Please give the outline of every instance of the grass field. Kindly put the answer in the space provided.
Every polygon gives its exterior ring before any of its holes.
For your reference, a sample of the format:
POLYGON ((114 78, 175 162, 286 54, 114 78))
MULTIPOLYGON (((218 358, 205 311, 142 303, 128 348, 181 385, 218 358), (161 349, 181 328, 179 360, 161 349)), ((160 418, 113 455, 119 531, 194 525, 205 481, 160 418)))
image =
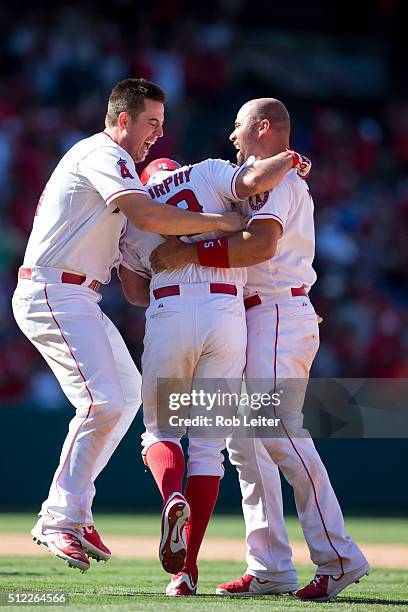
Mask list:
MULTIPOLYGON (((370 543, 393 543, 408 544, 408 518, 380 518, 352 517, 346 519, 347 532, 358 541, 370 543)), ((106 536, 111 535, 147 536, 157 537, 160 527, 160 515, 128 514, 96 514, 95 519, 98 530, 106 536)), ((212 519, 207 532, 208 538, 244 538, 244 523, 241 515, 225 515, 215 514, 212 519)), ((36 514, 0 513, 0 533, 28 533, 36 520, 36 514)), ((290 539, 296 541, 302 540, 303 536, 297 517, 290 516, 286 521, 290 539)))
MULTIPOLYGON (((200 567, 199 597, 193 598, 166 598, 162 594, 169 577, 162 569, 158 561, 150 560, 121 560, 113 558, 106 564, 93 563, 90 571, 84 574, 70 569, 59 560, 50 555, 42 557, 0 557, 0 591, 27 590, 62 590, 68 592, 70 599, 69 610, 170 610, 220 610, 265 609, 284 612, 294 610, 318 609, 325 605, 330 612, 352 610, 365 611, 408 611, 408 574, 406 570, 382 569, 373 569, 371 575, 341 594, 335 601, 328 604, 302 603, 289 596, 275 597, 239 598, 212 596, 215 586, 221 581, 238 577, 245 568, 244 563, 220 562, 201 562, 200 567)), ((348 531, 360 541, 398 543, 407 542, 408 522, 401 519, 353 519, 347 521, 348 531)), ((124 515, 116 516, 100 515, 96 517, 96 525, 104 535, 158 535, 158 517, 138 515, 124 515)), ((243 533, 243 523, 240 517, 222 517, 217 515, 211 527, 209 537, 241 537, 243 533)), ((33 522, 33 515, 0 515, 0 533, 28 532, 33 522)), ((303 585, 311 579, 315 569, 310 566, 298 566, 299 584, 303 585)), ((296 520, 289 519, 289 529, 293 541, 301 537, 296 520)), ((40 606, 23 606, 27 609, 40 610, 40 606)))

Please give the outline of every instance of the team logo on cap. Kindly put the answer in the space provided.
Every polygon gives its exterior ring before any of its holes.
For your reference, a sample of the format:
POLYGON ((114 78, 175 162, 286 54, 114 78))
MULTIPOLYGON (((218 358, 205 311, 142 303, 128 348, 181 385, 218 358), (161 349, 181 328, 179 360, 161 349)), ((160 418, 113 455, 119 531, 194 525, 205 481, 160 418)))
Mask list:
POLYGON ((127 167, 127 161, 124 159, 120 158, 117 162, 120 168, 122 178, 129 178, 133 179, 134 178, 127 167))
POLYGON ((267 200, 269 195, 269 191, 267 191, 262 194, 258 194, 254 196, 250 196, 248 199, 249 204, 252 210, 259 210, 265 204, 267 200))

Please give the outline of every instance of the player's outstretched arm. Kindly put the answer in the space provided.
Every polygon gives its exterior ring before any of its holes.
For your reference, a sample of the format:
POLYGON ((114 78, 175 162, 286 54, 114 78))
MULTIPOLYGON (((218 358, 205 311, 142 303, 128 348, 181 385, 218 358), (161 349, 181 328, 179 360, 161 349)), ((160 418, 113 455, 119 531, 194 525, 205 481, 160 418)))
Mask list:
POLYGON ((277 243, 282 231, 282 227, 277 221, 270 219, 260 219, 253 222, 248 229, 228 237, 187 244, 174 239, 161 244, 153 251, 150 257, 151 266, 156 273, 166 270, 174 270, 191 263, 203 265, 207 267, 227 267, 231 268, 244 267, 257 264, 272 258, 276 251, 277 243), (200 254, 205 253, 204 259, 200 254))
POLYGON ((129 269, 120 264, 118 273, 122 286, 123 293, 128 301, 133 305, 141 307, 145 307, 149 306, 150 296, 149 292, 150 280, 129 269))
POLYGON ((311 167, 311 162, 305 157, 291 150, 287 150, 271 157, 261 160, 254 160, 243 167, 236 180, 235 187, 236 192, 239 199, 244 199, 250 196, 265 192, 273 188, 282 180, 289 170, 296 168, 298 175, 305 179, 309 175, 311 167))
POLYGON ((237 212, 226 212, 222 214, 201 213, 182 210, 166 204, 159 206, 155 205, 149 196, 137 192, 137 194, 126 194, 115 199, 115 203, 131 222, 139 229, 160 234, 179 235, 202 233, 211 231, 236 232, 245 227, 245 219, 237 212))

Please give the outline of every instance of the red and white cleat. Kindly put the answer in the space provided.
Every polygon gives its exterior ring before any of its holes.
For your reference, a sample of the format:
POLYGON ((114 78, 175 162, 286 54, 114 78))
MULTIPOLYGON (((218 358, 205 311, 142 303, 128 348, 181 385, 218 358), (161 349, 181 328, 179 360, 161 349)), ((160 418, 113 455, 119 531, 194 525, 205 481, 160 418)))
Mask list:
POLYGON ((293 593, 298 587, 297 582, 291 582, 273 581, 260 579, 248 574, 246 574, 238 579, 218 585, 216 589, 216 595, 223 595, 252 596, 270 594, 280 595, 282 594, 293 593))
POLYGON ((88 557, 94 558, 97 561, 108 561, 111 556, 111 552, 102 541, 99 534, 93 525, 82 527, 81 534, 77 534, 83 549, 88 557))
POLYGON ((296 597, 305 601, 313 601, 324 602, 334 598, 340 592, 353 583, 357 583, 363 576, 369 574, 370 566, 366 564, 355 570, 345 573, 341 578, 337 579, 329 575, 316 574, 313 580, 307 585, 295 593, 296 597))
POLYGON ((34 540, 39 544, 45 545, 53 554, 67 562, 70 567, 79 569, 83 572, 87 571, 90 566, 89 560, 84 551, 78 538, 70 533, 58 532, 45 535, 34 527, 31 531, 34 540))
POLYGON ((161 536, 159 551, 159 557, 165 571, 176 575, 183 567, 186 554, 185 529, 185 525, 190 515, 190 508, 185 498, 181 493, 175 492, 170 496, 165 505, 162 513, 161 536))
POLYGON ((166 596, 195 596, 197 589, 198 578, 194 579, 190 572, 180 572, 173 576, 171 581, 168 585, 166 589, 166 596))

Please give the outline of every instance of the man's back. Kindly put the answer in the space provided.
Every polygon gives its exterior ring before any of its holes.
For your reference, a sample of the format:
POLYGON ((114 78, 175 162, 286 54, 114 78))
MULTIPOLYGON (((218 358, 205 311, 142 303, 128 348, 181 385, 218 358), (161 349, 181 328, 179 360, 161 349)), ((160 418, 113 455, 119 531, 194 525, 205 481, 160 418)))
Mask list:
MULTIPOLYGON (((226 161, 218 159, 208 159, 191 166, 185 166, 174 171, 157 173, 146 186, 150 196, 157 203, 177 206, 183 209, 197 212, 220 213, 230 210, 237 197, 235 191, 235 181, 240 168, 226 161)), ((206 268, 193 264, 171 272, 153 273, 149 261, 150 253, 164 240, 161 236, 147 232, 143 232, 129 224, 121 241, 121 249, 124 258, 123 264, 143 274, 152 275, 152 286, 175 283, 224 282, 232 282, 244 285, 246 278, 246 269, 206 268)), ((210 240, 220 237, 221 233, 213 232, 181 238, 187 242, 194 242, 206 239, 210 240)))

